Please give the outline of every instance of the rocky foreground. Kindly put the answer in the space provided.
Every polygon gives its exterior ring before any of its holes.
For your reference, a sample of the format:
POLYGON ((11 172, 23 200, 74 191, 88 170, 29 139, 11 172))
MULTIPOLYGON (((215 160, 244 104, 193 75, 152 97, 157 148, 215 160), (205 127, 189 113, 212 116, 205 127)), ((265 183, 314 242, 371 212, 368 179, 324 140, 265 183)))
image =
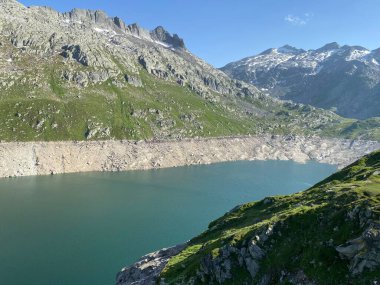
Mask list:
POLYGON ((70 142, 54 142, 0 143, 0 177, 10 177, 98 171, 121 171, 172 167, 201 164, 208 164, 227 161, 250 160, 293 160, 299 162, 311 160, 343 166, 348 164, 364 154, 380 148, 380 142, 368 141, 356 141, 336 139, 324 139, 316 137, 267 136, 259 137, 222 138, 214 139, 193 139, 177 141, 92 141, 70 142))
POLYGON ((256 284, 264 285, 275 284, 371 284, 375 285, 380 283, 380 150, 363 158, 305 191, 288 196, 269 197, 259 202, 254 202, 239 206, 210 224, 208 230, 191 240, 187 244, 149 254, 133 265, 125 268, 117 274, 116 285, 183 284, 256 284))

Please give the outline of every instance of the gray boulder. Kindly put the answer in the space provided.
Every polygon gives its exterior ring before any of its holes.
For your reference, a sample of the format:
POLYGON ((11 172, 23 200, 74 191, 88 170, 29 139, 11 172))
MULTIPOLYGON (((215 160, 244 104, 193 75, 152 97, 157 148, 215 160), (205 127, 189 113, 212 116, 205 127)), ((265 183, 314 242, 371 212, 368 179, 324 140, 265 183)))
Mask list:
POLYGON ((367 228, 360 237, 349 241, 345 244, 341 245, 336 248, 342 258, 347 259, 350 261, 349 267, 351 274, 356 275, 361 274, 365 270, 373 270, 380 266, 380 224, 374 223, 367 228))

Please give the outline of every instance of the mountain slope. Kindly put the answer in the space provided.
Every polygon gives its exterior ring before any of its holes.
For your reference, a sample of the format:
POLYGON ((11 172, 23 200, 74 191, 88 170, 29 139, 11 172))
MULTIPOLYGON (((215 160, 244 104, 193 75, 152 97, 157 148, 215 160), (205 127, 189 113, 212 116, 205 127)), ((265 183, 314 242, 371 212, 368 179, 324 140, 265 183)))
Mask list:
POLYGON ((66 13, 60 13, 48 7, 26 7, 14 0, 0 0, 0 140, 12 141, 109 139, 158 139, 271 133, 276 134, 292 134, 338 136, 372 139, 380 139, 380 131, 374 131, 373 124, 354 128, 355 120, 346 120, 331 112, 277 100, 265 95, 252 85, 231 79, 222 72, 209 65, 189 52, 180 36, 170 34, 161 27, 148 31, 135 24, 127 25, 119 18, 106 16, 105 12, 75 9, 66 13))
POLYGON ((149 284, 158 278, 158 284, 345 284, 378 284, 380 273, 380 151, 376 151, 303 192, 288 196, 269 197, 261 201, 242 205, 237 207, 219 219, 211 223, 207 231, 183 245, 148 255, 131 267, 123 269, 117 276, 117 284, 149 284))
POLYGON ((289 46, 285 46, 277 49, 270 49, 258 55, 246 58, 229 64, 221 69, 233 78, 254 84, 276 97, 327 109, 333 109, 341 116, 362 119, 380 116, 380 49, 371 51, 359 46, 340 46, 336 43, 330 43, 319 49, 306 51, 289 46))

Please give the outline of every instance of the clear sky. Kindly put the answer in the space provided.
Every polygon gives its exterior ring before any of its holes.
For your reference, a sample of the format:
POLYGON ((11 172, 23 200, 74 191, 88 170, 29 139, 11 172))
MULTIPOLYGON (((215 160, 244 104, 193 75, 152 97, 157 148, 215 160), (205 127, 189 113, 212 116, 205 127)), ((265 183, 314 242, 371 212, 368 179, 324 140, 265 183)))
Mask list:
POLYGON ((146 28, 151 29, 159 25, 164 26, 169 32, 178 34, 184 38, 186 44, 190 51, 217 67, 220 67, 232 61, 256 54, 270 47, 279 47, 286 44, 305 49, 318 48, 326 43, 335 41, 340 44, 361 45, 370 49, 380 48, 380 0, 107 0, 20 0, 26 6, 39 5, 49 6, 61 11, 67 11, 73 8, 100 9, 104 10, 111 16, 119 16, 128 24, 136 22, 146 28))

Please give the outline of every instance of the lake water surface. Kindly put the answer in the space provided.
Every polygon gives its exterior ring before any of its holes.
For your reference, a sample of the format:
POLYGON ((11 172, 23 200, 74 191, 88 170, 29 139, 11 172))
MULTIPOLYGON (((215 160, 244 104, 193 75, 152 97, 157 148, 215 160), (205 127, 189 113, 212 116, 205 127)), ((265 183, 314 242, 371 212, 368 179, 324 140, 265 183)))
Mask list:
POLYGON ((255 161, 226 163, 212 165, 120 173, 93 173, 10 179, 0 179, 0 285, 7 285, 98 285, 114 284, 115 275, 122 267, 134 262, 140 256, 158 249, 181 243, 202 232, 212 220, 222 215, 236 205, 274 195, 290 194, 307 188, 337 170, 334 166, 312 162, 305 164, 299 164, 289 161, 255 161))

